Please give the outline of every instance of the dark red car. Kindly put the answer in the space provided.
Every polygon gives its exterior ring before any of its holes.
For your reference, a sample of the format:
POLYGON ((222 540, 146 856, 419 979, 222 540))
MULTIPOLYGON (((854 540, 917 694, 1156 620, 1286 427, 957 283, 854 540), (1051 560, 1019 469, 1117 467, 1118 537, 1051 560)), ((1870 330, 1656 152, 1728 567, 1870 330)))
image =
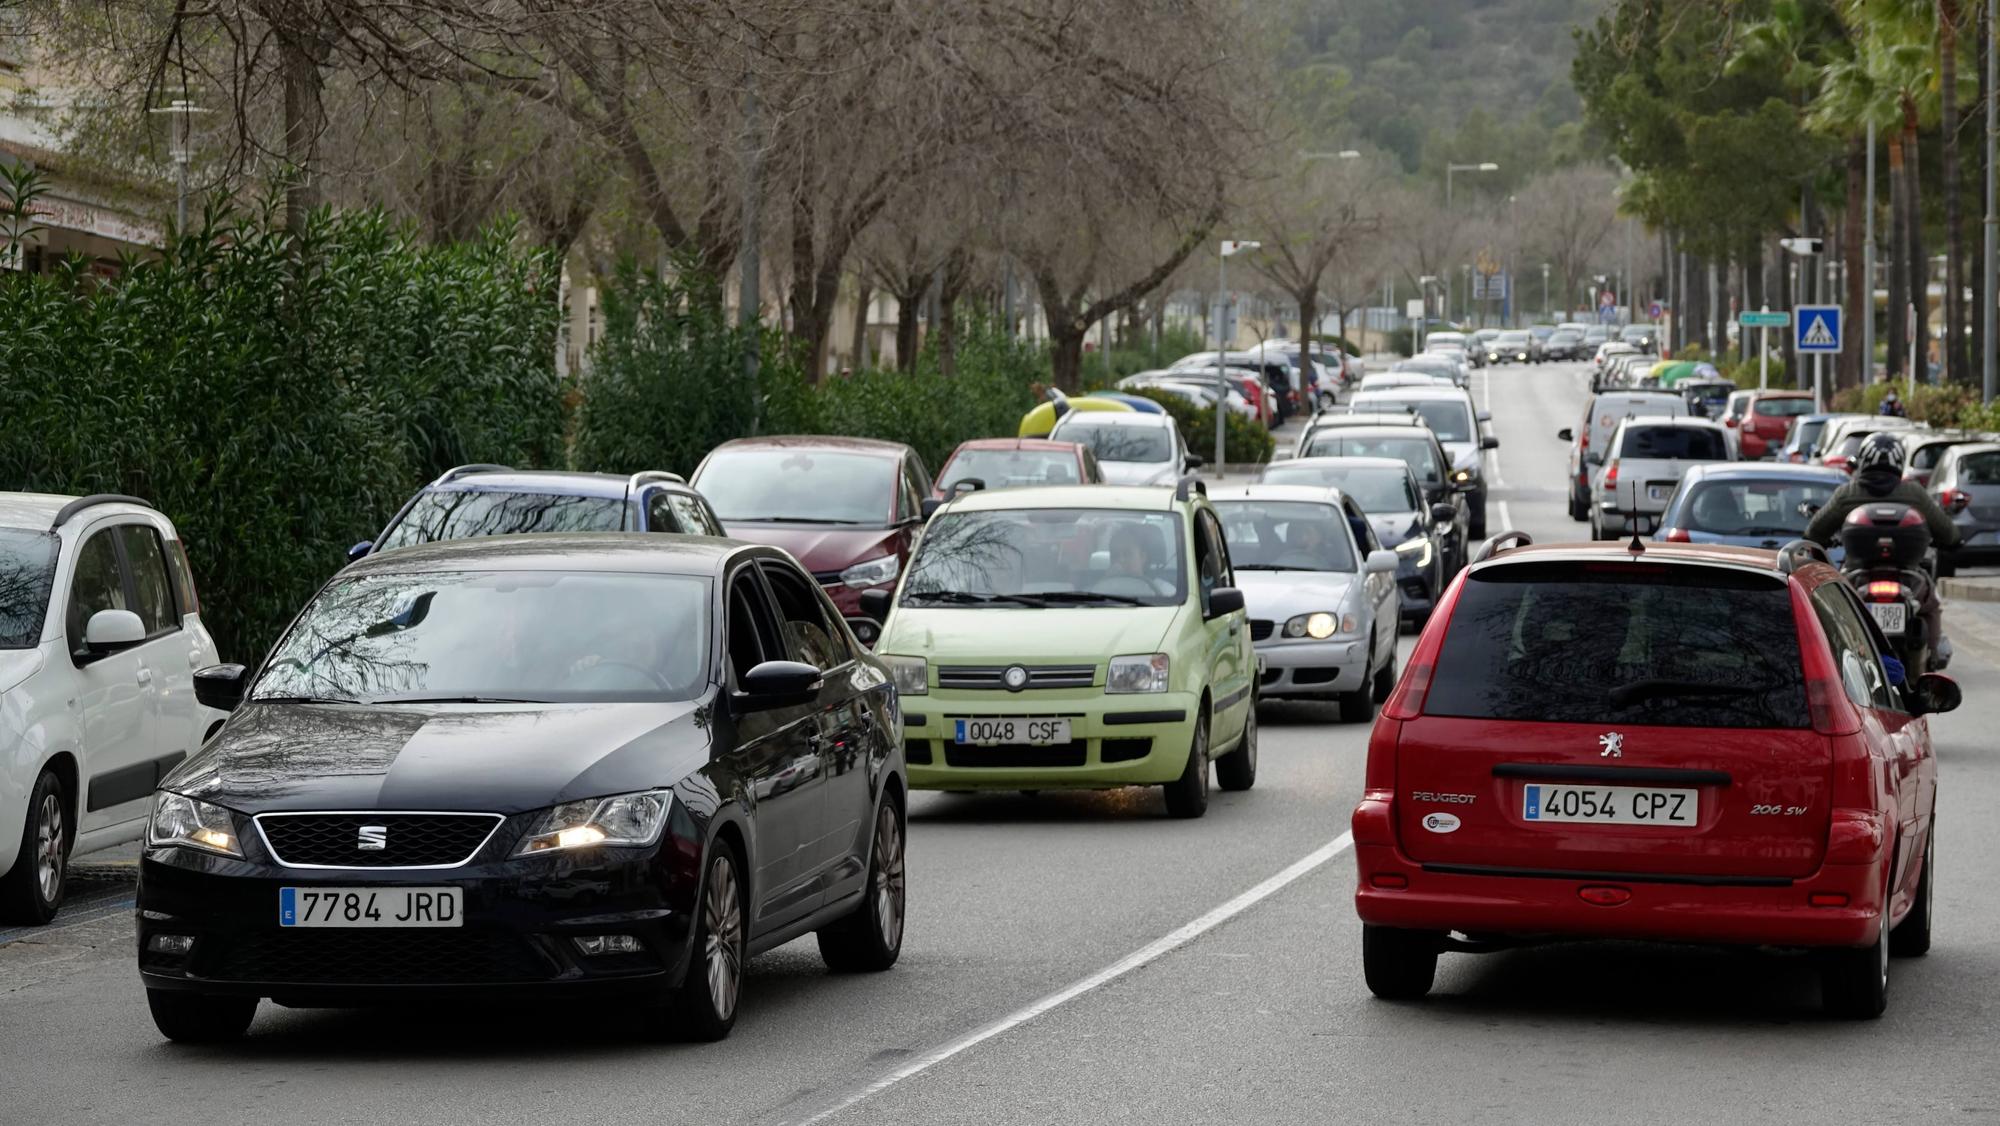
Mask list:
POLYGON ((1930 945, 1937 773, 1926 715, 1958 706, 1958 686, 1935 673, 1901 686, 1891 650, 1850 588, 1815 548, 1797 542, 1778 554, 1729 546, 1660 544, 1523 546, 1473 563, 1446 593, 1372 733, 1363 798, 1352 816, 1366 981, 1378 997, 1415 998, 1430 990, 1439 952, 1491 950, 1534 941, 1603 938, 1814 949, 1828 1010, 1857 1018, 1879 1015, 1886 1003, 1890 954, 1922 955, 1930 945))
POLYGON ((1094 453, 1079 443, 1033 438, 969 439, 958 446, 939 469, 931 496, 946 500, 960 481, 976 479, 987 489, 1011 487, 1103 483, 1103 478, 1094 453))
POLYGON ((1795 417, 1814 413, 1816 409, 1812 393, 1803 391, 1780 391, 1762 390, 1752 395, 1739 421, 1733 423, 1739 430, 1740 456, 1747 461, 1775 455, 1784 442, 1795 417))
POLYGON ((859 639, 871 646, 879 633, 879 623, 859 613, 858 598, 862 590, 892 587, 899 578, 923 522, 922 501, 931 491, 931 479, 916 451, 900 443, 854 438, 805 436, 738 439, 720 445, 705 457, 689 483, 707 498, 731 537, 785 548, 822 584, 859 639))

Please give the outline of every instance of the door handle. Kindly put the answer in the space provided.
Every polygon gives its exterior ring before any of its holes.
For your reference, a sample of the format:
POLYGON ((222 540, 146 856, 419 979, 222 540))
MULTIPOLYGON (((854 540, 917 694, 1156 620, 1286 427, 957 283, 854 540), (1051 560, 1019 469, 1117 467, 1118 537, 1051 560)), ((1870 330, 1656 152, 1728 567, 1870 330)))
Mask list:
POLYGON ((136 682, 140 685, 149 685, 152 680, 152 674, 150 669, 142 667, 136 671, 136 682))

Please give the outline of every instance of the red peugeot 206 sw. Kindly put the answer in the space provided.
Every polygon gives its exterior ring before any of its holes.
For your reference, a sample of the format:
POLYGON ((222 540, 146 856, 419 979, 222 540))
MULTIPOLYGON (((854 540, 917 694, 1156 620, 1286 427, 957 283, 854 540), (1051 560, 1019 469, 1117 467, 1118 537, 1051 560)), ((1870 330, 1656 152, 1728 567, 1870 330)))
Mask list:
POLYGON ((1534 941, 1610 938, 1811 949, 1821 960, 1824 1001, 1832 1013, 1872 1018, 1886 1006, 1890 954, 1923 954, 1930 945, 1936 768, 1926 716, 1958 705, 1958 686, 1935 673, 1900 686, 1882 656, 1890 651, 1852 591, 1811 545, 1796 543, 1781 552, 1680 544, 1532 546, 1510 532, 1449 589, 1372 733, 1363 798, 1352 816, 1366 983, 1381 998, 1417 998, 1430 990, 1440 952, 1485 950, 1534 941))

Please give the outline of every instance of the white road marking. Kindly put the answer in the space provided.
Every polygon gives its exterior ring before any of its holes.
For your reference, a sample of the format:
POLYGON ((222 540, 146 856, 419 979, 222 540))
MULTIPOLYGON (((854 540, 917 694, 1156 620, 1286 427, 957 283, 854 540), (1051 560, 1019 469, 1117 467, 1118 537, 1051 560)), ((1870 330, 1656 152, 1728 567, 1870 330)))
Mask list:
POLYGON ((1350 831, 1325 844, 1264 881, 1187 924, 1102 969, 990 1023, 911 1058, 902 1065, 795 1125, 813 1126, 998 1035, 1003 1034, 1166 955, 1242 913, 1348 850, 1354 842, 1350 831))
POLYGON ((1504 530, 1515 530, 1507 500, 1501 500, 1496 503, 1501 520, 1500 527, 1504 530))

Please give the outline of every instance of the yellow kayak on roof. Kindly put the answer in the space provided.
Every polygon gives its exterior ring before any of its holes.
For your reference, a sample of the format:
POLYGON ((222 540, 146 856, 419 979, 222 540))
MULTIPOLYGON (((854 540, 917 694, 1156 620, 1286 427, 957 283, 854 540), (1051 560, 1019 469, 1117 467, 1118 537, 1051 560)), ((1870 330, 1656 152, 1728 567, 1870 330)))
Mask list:
POLYGON ((1134 409, 1130 405, 1116 400, 1087 397, 1070 398, 1052 387, 1048 392, 1050 401, 1040 404, 1026 413, 1021 420, 1017 436, 1023 438, 1041 438, 1049 435, 1061 417, 1072 411, 1102 411, 1131 413, 1134 409))

